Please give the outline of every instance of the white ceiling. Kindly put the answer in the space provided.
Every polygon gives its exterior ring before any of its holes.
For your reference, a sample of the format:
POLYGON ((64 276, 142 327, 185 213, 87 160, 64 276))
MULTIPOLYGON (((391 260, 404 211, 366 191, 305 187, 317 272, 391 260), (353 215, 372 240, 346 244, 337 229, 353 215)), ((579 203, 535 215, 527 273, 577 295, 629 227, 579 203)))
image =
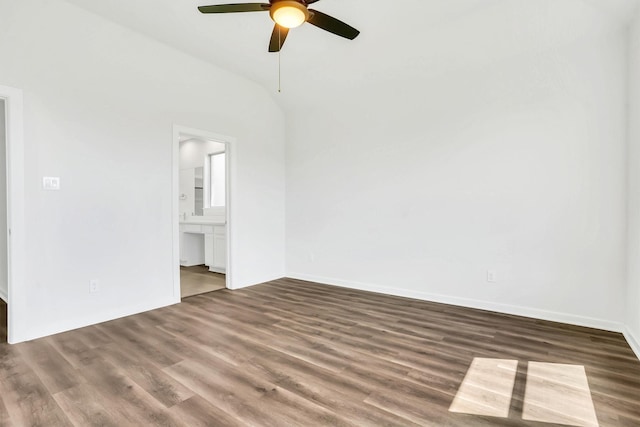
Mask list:
POLYGON ((201 5, 242 2, 242 0, 66 0, 73 4, 151 37, 168 45, 250 79, 264 87, 284 109, 311 108, 316 104, 330 106, 346 88, 361 85, 393 84, 394 80, 422 76, 426 79, 441 78, 449 71, 495 63, 525 52, 556 48, 582 37, 592 37, 627 24, 637 4, 637 0, 387 0, 322 0, 310 6, 344 21, 360 30, 362 35, 351 42, 307 24, 291 31, 281 54, 283 93, 278 93, 278 55, 266 52, 273 24, 267 12, 203 15, 196 10, 201 5))

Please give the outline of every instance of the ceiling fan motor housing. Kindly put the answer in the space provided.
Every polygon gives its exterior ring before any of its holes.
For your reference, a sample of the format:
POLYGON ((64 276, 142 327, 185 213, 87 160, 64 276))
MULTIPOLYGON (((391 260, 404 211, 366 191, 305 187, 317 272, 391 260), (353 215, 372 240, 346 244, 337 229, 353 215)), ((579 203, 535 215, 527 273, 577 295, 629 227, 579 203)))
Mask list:
POLYGON ((273 21, 282 26, 288 28, 294 28, 299 26, 308 20, 310 14, 305 4, 294 0, 280 0, 272 3, 270 10, 270 15, 273 21))

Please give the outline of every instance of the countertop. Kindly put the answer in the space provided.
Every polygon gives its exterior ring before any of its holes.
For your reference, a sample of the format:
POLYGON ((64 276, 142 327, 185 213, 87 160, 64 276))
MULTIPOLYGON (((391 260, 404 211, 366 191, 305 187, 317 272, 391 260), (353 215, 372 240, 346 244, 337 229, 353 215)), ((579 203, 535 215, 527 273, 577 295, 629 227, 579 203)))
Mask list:
POLYGON ((195 218, 191 217, 193 218, 187 218, 186 220, 182 220, 181 219, 180 224, 185 224, 208 225, 225 225, 226 221, 222 220, 218 220, 214 218, 210 219, 204 218, 195 218))

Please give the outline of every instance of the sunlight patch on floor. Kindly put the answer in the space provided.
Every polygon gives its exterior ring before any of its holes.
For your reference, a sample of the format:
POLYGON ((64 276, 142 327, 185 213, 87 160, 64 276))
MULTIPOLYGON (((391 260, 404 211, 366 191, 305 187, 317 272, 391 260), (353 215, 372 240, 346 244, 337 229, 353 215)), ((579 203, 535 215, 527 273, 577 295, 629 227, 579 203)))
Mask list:
MULTIPOLYGON (((522 412, 522 420, 581 427, 599 427, 584 366, 552 363, 528 362, 522 412)), ((449 409, 452 412, 472 415, 508 418, 511 406, 518 365, 518 360, 474 358, 449 409)))
POLYGON ((474 358, 472 363, 448 411, 461 413, 499 417, 508 417, 514 383, 518 364, 517 360, 474 358))
POLYGON ((598 423, 584 367, 577 365, 556 364, 550 363, 529 362, 528 367, 523 413, 523 419, 533 421, 588 427, 597 427, 598 423))

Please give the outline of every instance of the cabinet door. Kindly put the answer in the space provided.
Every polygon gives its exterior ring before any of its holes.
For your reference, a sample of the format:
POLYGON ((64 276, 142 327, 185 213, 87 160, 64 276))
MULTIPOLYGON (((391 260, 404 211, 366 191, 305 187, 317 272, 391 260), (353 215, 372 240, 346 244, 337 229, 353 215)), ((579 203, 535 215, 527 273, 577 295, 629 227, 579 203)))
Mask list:
POLYGON ((214 254, 215 250, 214 245, 214 238, 213 234, 206 233, 204 240, 205 248, 204 252, 205 256, 205 265, 209 267, 213 266, 214 262, 214 254))
POLYGON ((218 270, 225 271, 226 267, 226 232, 225 227, 216 227, 213 234, 213 263, 212 267, 216 268, 218 270))

